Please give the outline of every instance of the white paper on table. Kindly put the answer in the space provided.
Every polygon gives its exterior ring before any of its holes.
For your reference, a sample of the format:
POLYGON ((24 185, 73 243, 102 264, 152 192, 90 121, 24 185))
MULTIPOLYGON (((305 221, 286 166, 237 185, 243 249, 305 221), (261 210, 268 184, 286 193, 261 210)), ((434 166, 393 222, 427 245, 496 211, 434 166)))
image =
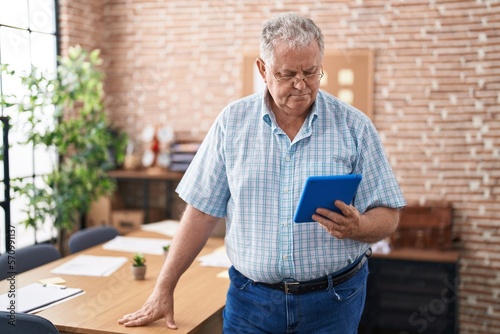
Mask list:
POLYGON ((197 259, 201 262, 200 264, 201 266, 220 267, 224 267, 229 268, 232 264, 227 256, 224 246, 218 248, 211 253, 200 257, 197 259))
POLYGON ((85 294, 86 292, 82 290, 80 291, 82 292, 73 295, 61 300, 55 302, 32 310, 26 313, 35 314, 51 307, 65 302, 78 297, 85 294))
POLYGON ((57 274, 77 275, 86 276, 109 276, 128 260, 124 257, 101 256, 87 255, 78 255, 72 259, 53 269, 50 273, 57 274))
POLYGON ((103 249, 110 250, 126 252, 139 253, 146 254, 161 255, 164 253, 163 246, 170 245, 171 241, 167 239, 149 238, 119 236, 118 236, 113 239, 107 242, 103 245, 103 249))
POLYGON ((166 236, 173 237, 179 226, 179 221, 171 220, 164 220, 166 221, 162 221, 154 223, 145 224, 141 225, 141 230, 155 232, 166 235, 166 236))
POLYGON ((58 286, 46 285, 38 283, 33 283, 16 290, 14 296, 15 300, 15 304, 12 304, 12 293, 5 293, 0 296, 0 308, 3 310, 7 310, 10 305, 15 305, 17 312, 26 313, 34 311, 44 307, 52 306, 56 303, 82 293, 82 290, 77 288, 70 288, 62 286, 58 286))

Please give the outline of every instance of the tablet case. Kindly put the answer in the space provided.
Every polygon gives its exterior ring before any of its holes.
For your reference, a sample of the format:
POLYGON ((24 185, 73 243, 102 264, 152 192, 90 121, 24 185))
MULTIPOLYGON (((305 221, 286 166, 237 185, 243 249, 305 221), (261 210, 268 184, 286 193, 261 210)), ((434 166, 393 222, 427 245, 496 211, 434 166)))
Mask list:
POLYGON ((311 176, 307 178, 294 216, 295 223, 309 222, 313 222, 312 215, 316 213, 317 208, 325 208, 340 213, 342 212, 334 205, 335 200, 340 200, 350 205, 355 195, 362 176, 358 174, 350 174, 346 175, 318 176, 311 176))

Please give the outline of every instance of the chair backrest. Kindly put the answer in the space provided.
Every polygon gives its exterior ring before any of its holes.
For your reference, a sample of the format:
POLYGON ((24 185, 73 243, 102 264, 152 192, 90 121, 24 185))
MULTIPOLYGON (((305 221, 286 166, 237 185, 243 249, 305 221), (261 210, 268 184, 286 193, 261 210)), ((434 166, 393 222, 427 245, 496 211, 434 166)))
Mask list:
POLYGON ((0 281, 14 274, 19 274, 29 270, 61 258, 61 254, 54 246, 47 244, 38 244, 19 248, 12 252, 12 254, 5 253, 0 256, 0 281), (15 267, 11 267, 14 263, 15 267))
POLYGON ((11 314, 10 312, 4 311, 0 311, 0 333, 19 334, 33 333, 48 334, 59 334, 59 332, 52 322, 47 319, 37 315, 32 314, 20 313, 11 314))
POLYGON ((119 234, 116 228, 109 226, 97 226, 83 229, 76 232, 70 236, 68 242, 68 246, 70 253, 74 253, 88 248, 110 240, 114 238, 119 234))

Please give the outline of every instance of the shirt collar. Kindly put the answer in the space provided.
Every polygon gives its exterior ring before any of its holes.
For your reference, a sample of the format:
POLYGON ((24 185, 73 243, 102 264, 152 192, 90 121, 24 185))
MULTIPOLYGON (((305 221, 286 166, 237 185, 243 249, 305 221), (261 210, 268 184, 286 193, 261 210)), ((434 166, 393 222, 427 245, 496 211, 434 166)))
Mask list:
POLYGON ((266 87, 262 94, 261 112, 261 116, 264 122, 268 125, 274 130, 276 127, 275 115, 272 112, 270 106, 270 98, 271 98, 268 90, 267 87, 266 87))

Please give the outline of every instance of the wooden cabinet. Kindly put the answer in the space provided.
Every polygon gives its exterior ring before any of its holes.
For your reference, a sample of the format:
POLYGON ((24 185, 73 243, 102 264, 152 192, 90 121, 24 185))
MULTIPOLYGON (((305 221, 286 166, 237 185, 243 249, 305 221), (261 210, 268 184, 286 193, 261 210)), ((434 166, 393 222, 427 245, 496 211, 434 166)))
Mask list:
POLYGON ((370 273, 368 279, 366 304, 360 326, 359 333, 374 334, 414 334, 423 334, 427 333, 438 334, 451 334, 458 333, 458 297, 457 293, 458 281, 458 253, 450 251, 445 252, 432 250, 410 249, 399 249, 385 255, 375 254, 369 261, 369 267, 370 273))

